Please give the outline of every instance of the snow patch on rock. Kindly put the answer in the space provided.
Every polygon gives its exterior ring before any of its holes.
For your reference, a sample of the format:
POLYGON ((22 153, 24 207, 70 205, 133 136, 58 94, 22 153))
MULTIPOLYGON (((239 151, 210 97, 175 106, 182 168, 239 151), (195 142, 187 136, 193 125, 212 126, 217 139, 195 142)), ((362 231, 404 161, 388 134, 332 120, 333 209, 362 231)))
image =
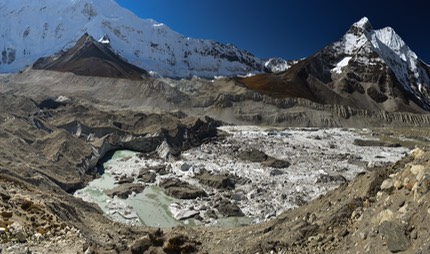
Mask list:
POLYGON ((342 73, 342 68, 348 65, 348 62, 353 58, 351 57, 346 57, 340 61, 335 68, 334 67, 331 71, 339 74, 342 73))

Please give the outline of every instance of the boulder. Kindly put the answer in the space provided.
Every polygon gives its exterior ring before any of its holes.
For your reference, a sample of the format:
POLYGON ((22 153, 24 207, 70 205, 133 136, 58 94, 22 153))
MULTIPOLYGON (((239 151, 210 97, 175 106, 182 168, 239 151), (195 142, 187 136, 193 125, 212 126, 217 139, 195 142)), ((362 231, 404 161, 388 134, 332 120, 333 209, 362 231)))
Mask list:
POLYGON ((411 173, 415 175, 417 180, 420 181, 423 177, 425 173, 425 169, 424 166, 420 165, 413 165, 410 169, 411 173))
POLYGON ((393 191, 394 189, 395 188, 393 179, 389 178, 385 180, 384 180, 381 185, 380 187, 382 191, 388 192, 389 193, 393 191))
POLYGON ((119 198, 124 199, 128 198, 129 195, 134 192, 136 193, 140 193, 144 190, 145 186, 141 184, 137 184, 127 183, 128 184, 123 184, 110 190, 106 190, 105 193, 107 195, 110 197, 118 196, 119 198))
POLYGON ((156 180, 156 175, 157 177, 156 173, 148 171, 144 173, 139 173, 138 177, 137 175, 137 180, 138 178, 141 182, 148 183, 154 183, 156 180))
POLYGON ((240 208, 236 205, 225 199, 221 199, 214 207, 218 210, 219 213, 225 217, 240 217, 244 216, 244 215, 240 208))
POLYGON ((383 234, 385 242, 386 242, 388 248, 392 253, 396 253, 400 252, 405 251, 410 247, 410 243, 405 233, 405 230, 403 226, 398 224, 398 223, 391 221, 385 221, 380 225, 379 230, 381 234, 383 234))
POLYGON ((386 221, 392 221, 394 217, 394 213, 389 209, 387 209, 382 211, 378 214, 377 219, 378 220, 380 225, 386 221))
POLYGON ((278 176, 284 174, 284 172, 278 169, 273 169, 275 170, 270 171, 270 176, 278 176))
POLYGON ((166 194, 173 197, 180 199, 194 199, 198 197, 206 197, 207 193, 203 190, 197 187, 185 182, 183 182, 178 179, 170 178, 171 179, 166 179, 159 184, 160 187, 164 189, 166 194))
POLYGON ((217 189, 224 189, 231 190, 235 188, 235 181, 228 174, 218 175, 213 175, 206 171, 203 172, 203 173, 195 177, 199 180, 201 184, 217 189))
POLYGON ((180 170, 186 172, 187 170, 188 172, 191 167, 191 165, 185 162, 180 165, 180 170))
POLYGON ((269 156, 263 152, 255 149, 250 149, 252 150, 248 150, 240 152, 238 157, 242 160, 252 162, 259 162, 263 164, 264 166, 276 168, 286 168, 290 166, 290 163, 287 161, 276 159, 274 158, 269 156))
POLYGON ((8 228, 8 230, 14 238, 15 237, 19 242, 23 243, 26 242, 27 238, 27 234, 26 234, 22 225, 16 222, 13 222, 8 228))
POLYGON ((1 211, 1 215, 4 219, 8 219, 12 217, 13 215, 13 213, 8 211, 3 211, 2 213, 1 211))
POLYGON ((239 157, 241 160, 253 162, 262 162, 267 160, 268 158, 268 157, 264 152, 254 149, 249 150, 243 151, 239 153, 239 157))
POLYGON ((154 245, 154 244, 148 236, 145 236, 141 238, 136 240, 131 244, 130 248, 130 252, 133 254, 139 254, 143 253, 149 249, 150 247, 154 245))
POLYGON ((132 183, 134 182, 134 178, 132 177, 127 177, 124 175, 120 177, 121 178, 114 183, 119 184, 123 184, 132 183))
POLYGON ((264 165, 270 167, 279 169, 284 168, 288 168, 290 165, 291 164, 287 161, 271 158, 268 159, 268 160, 262 163, 264 165))
POLYGON ((347 182, 346 178, 341 175, 331 175, 323 174, 319 176, 318 177, 316 183, 322 183, 339 182, 343 183, 347 182))

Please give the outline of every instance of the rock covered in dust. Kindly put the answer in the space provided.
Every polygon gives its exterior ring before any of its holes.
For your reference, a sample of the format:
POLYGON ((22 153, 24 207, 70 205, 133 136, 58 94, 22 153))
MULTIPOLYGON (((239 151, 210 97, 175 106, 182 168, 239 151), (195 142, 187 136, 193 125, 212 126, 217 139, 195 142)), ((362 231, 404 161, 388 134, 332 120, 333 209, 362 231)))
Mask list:
POLYGON ((137 177, 138 180, 145 183, 152 183, 156 182, 156 180, 157 174, 155 172, 147 171, 142 172, 142 170, 137 177))
POLYGON ((290 162, 283 160, 276 159, 272 158, 270 158, 268 159, 262 163, 264 165, 268 167, 276 168, 279 169, 288 168, 290 166, 290 162))
POLYGON ((347 180, 344 176, 340 175, 333 175, 323 174, 317 177, 316 183, 323 183, 338 182, 343 183, 347 182, 347 180))
POLYGON ((253 162, 262 162, 267 160, 268 158, 267 154, 266 154, 263 152, 256 149, 249 149, 251 150, 246 150, 239 153, 238 157, 243 160, 253 162))
POLYGON ((385 221, 380 225, 379 230, 380 232, 383 236, 388 248, 392 253, 396 253, 400 252, 405 251, 410 247, 410 242, 406 234, 405 226, 399 224, 392 221, 385 221))
POLYGON ((381 185, 381 190, 388 192, 389 192, 393 191, 395 187, 394 184, 394 180, 389 178, 385 180, 384 180, 381 185))
POLYGON ((156 151, 161 159, 168 159, 171 157, 177 157, 180 153, 181 152, 169 145, 169 144, 165 139, 157 148, 156 151))
POLYGON ((216 208, 222 216, 227 217, 239 217, 244 216, 244 215, 240 208, 235 204, 225 199, 220 200, 217 204, 215 204, 214 208, 216 208))
POLYGON ((235 181, 233 177, 228 174, 212 174, 205 170, 200 174, 195 177, 199 180, 199 182, 202 184, 216 189, 220 189, 231 190, 235 188, 235 181))
POLYGON ((142 184, 138 184, 126 183, 128 184, 123 184, 114 188, 109 190, 105 190, 106 195, 110 196, 108 197, 112 197, 116 196, 122 199, 126 199, 127 197, 133 193, 141 193, 145 188, 146 187, 142 184))
POLYGON ((173 197, 180 199, 194 199, 198 197, 206 197, 207 193, 203 190, 186 182, 184 182, 178 179, 170 178, 169 179, 165 179, 161 182, 160 182, 159 186, 164 189, 166 194, 173 197))
POLYGON ((12 236, 13 237, 15 237, 20 243, 26 242, 27 238, 27 234, 24 229, 22 225, 20 223, 16 222, 13 222, 8 228, 8 230, 12 236))

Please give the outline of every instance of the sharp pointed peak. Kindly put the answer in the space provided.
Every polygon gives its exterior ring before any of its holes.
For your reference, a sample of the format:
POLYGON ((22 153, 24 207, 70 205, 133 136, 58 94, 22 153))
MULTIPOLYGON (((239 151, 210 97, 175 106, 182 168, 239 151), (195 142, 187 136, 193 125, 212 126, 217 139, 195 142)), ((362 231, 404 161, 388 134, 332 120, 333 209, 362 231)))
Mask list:
POLYGON ((366 27, 370 25, 371 26, 369 19, 366 17, 361 18, 359 21, 358 21, 354 23, 355 26, 362 27, 366 27))
POLYGON ((363 17, 358 21, 354 23, 353 24, 349 30, 349 32, 351 32, 355 34, 357 34, 365 32, 369 32, 373 30, 373 28, 368 18, 367 17, 363 17))

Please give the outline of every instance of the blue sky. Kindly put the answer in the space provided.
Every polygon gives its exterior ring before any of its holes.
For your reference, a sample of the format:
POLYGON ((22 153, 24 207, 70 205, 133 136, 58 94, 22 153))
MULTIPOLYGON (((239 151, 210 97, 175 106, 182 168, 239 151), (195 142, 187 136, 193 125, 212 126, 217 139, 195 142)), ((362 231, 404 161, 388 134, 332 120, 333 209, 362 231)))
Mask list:
POLYGON ((288 59, 296 59, 309 56, 328 44, 337 40, 345 33, 352 24, 366 15, 375 29, 390 26, 398 33, 418 56, 426 62, 430 64, 430 2, 423 0, 393 1, 375 0, 348 1, 322 0, 187 0, 115 0, 121 5, 143 18, 150 18, 166 24, 174 30, 186 36, 195 38, 210 39, 225 43, 231 43, 262 58, 278 56, 288 59))

